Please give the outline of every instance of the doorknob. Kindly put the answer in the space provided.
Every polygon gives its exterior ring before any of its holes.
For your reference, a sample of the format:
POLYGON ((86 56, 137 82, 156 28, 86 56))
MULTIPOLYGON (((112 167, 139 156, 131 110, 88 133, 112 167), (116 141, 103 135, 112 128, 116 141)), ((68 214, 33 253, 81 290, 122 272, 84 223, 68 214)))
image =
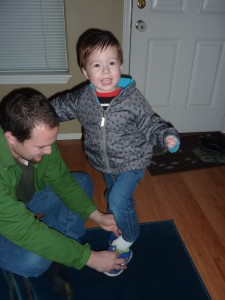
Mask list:
POLYGON ((144 0, 138 0, 137 2, 137 6, 139 9, 143 9, 145 7, 146 3, 146 1, 144 0))
POLYGON ((138 20, 140 21, 137 21, 135 25, 136 29, 140 32, 145 32, 147 27, 146 23, 142 20, 138 20))

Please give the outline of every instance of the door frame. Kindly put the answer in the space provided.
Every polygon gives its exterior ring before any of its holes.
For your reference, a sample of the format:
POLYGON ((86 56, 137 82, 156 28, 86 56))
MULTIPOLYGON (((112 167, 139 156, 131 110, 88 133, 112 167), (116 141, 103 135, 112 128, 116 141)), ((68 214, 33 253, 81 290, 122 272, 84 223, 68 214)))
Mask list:
MULTIPOLYGON (((135 0, 123 0, 123 33, 122 44, 124 60, 123 69, 123 74, 130 74, 130 59, 131 43, 132 23, 132 11, 133 1, 135 0)), ((225 133, 225 116, 224 114, 223 124, 222 122, 221 131, 223 133, 225 133)))
POLYGON ((123 69, 123 73, 128 75, 130 72, 130 60, 131 38, 132 14, 132 8, 133 0, 123 0, 123 37, 122 44, 124 60, 123 69))

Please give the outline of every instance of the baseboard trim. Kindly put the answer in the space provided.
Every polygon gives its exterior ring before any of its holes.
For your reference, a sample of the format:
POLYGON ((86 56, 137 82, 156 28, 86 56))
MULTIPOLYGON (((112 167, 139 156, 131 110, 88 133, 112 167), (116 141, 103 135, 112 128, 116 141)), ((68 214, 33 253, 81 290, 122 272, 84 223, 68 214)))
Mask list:
POLYGON ((57 139, 58 140, 80 140, 82 136, 82 134, 80 133, 59 133, 57 139))

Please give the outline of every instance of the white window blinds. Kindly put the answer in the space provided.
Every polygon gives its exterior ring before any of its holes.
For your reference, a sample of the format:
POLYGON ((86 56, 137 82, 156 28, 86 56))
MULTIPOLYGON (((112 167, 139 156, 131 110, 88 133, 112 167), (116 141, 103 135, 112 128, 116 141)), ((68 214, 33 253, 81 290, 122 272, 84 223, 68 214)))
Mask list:
POLYGON ((59 74, 68 70, 64 12, 64 0, 0 0, 0 75, 7 74, 45 74, 49 73, 54 74, 59 74))

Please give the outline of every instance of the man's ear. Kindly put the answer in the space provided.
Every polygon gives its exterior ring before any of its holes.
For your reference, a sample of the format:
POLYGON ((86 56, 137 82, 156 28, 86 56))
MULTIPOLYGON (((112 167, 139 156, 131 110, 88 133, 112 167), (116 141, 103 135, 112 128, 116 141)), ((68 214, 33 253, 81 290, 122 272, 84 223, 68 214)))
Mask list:
POLYGON ((82 72, 87 79, 89 80, 89 78, 85 69, 83 68, 82 67, 82 72))
POLYGON ((4 135, 8 143, 8 144, 12 145, 15 144, 16 140, 17 140, 12 134, 10 131, 8 131, 4 133, 4 135))

